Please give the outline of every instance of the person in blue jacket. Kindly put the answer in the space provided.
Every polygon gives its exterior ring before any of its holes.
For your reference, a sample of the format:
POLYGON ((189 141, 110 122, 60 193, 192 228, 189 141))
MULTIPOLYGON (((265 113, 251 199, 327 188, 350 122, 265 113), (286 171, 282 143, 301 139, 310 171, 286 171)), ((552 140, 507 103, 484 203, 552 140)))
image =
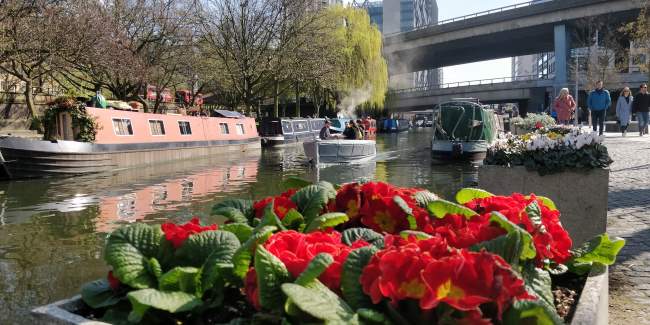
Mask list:
POLYGON ((594 132, 598 131, 599 135, 603 135, 604 129, 604 124, 606 116, 606 113, 611 104, 611 99, 610 94, 607 90, 603 89, 603 81, 600 80, 596 82, 596 89, 592 91, 589 95, 588 100, 588 109, 590 110, 591 114, 592 123, 594 132))

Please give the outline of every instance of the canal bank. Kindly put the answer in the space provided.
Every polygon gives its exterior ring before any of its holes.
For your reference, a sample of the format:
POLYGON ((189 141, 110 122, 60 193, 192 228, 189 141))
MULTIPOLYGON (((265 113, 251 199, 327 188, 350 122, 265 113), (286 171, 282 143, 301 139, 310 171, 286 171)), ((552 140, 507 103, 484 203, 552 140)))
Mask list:
POLYGON ((368 164, 329 167, 317 170, 308 166, 301 145, 262 151, 258 154, 186 161, 81 177, 0 182, 0 324, 20 324, 28 322, 30 308, 75 295, 83 283, 104 276, 107 270, 101 254, 106 233, 122 224, 133 222, 161 223, 166 220, 185 221, 196 215, 209 220, 209 210, 214 203, 228 197, 259 198, 279 192, 281 179, 294 176, 312 180, 324 180, 337 183, 367 179, 386 181, 402 186, 416 186, 449 197, 462 187, 474 185, 476 181, 476 170, 468 166, 458 165, 439 166, 431 164, 430 150, 431 128, 413 130, 407 133, 380 135, 377 141, 378 158, 375 162, 368 164))

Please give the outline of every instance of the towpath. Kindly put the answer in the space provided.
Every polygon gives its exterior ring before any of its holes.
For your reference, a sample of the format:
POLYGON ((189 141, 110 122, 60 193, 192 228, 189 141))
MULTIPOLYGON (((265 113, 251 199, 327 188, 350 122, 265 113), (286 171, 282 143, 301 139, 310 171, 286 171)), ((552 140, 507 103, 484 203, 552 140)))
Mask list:
POLYGON ((636 133, 631 133, 625 138, 618 134, 607 134, 606 144, 611 155, 615 162, 611 167, 609 188, 608 233, 613 236, 625 238, 627 243, 620 253, 617 263, 610 270, 610 324, 631 325, 650 324, 650 136, 640 137, 636 133))

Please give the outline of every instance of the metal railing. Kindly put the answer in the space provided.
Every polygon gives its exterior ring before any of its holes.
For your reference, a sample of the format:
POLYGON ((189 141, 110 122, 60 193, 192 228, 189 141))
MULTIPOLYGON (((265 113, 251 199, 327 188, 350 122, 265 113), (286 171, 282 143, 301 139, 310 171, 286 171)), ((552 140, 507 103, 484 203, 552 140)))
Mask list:
POLYGON ((554 1, 555 0, 537 0, 535 1, 530 1, 502 7, 479 12, 457 17, 446 19, 433 24, 418 26, 406 31, 402 31, 384 35, 387 36, 392 36, 404 33, 418 30, 425 29, 429 27, 442 25, 455 22, 461 21, 491 14, 499 13, 515 9, 526 7, 533 5, 538 4, 554 1))
POLYGON ((486 79, 445 83, 425 86, 391 90, 389 94, 397 94, 419 92, 424 92, 432 90, 472 86, 487 85, 530 81, 543 80, 548 80, 548 77, 541 77, 537 75, 526 75, 528 76, 505 77, 486 79))

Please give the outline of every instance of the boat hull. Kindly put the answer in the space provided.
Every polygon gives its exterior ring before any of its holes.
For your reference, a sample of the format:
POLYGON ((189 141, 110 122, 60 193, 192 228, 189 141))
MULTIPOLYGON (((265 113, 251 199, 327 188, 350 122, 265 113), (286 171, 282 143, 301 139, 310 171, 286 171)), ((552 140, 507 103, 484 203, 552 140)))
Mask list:
POLYGON ((61 140, 55 141, 42 141, 8 137, 0 140, 0 150, 6 161, 5 165, 10 174, 4 178, 27 178, 51 176, 96 173, 148 165, 162 162, 178 160, 186 160, 195 158, 256 150, 260 150, 260 140, 256 137, 250 139, 173 142, 128 143, 118 144, 100 144, 61 140))
POLYGON ((317 141, 307 141, 303 143, 306 156, 315 164, 330 164, 353 163, 359 163, 368 161, 376 157, 376 145, 375 141, 369 140, 319 140, 317 141))
POLYGON ((434 140, 432 143, 432 159, 444 161, 478 161, 483 160, 486 156, 488 145, 488 141, 458 141, 434 140))
POLYGON ((312 139, 315 139, 319 134, 309 132, 302 134, 283 135, 273 136, 265 136, 261 137, 262 146, 267 147, 278 147, 288 145, 292 145, 312 139))

